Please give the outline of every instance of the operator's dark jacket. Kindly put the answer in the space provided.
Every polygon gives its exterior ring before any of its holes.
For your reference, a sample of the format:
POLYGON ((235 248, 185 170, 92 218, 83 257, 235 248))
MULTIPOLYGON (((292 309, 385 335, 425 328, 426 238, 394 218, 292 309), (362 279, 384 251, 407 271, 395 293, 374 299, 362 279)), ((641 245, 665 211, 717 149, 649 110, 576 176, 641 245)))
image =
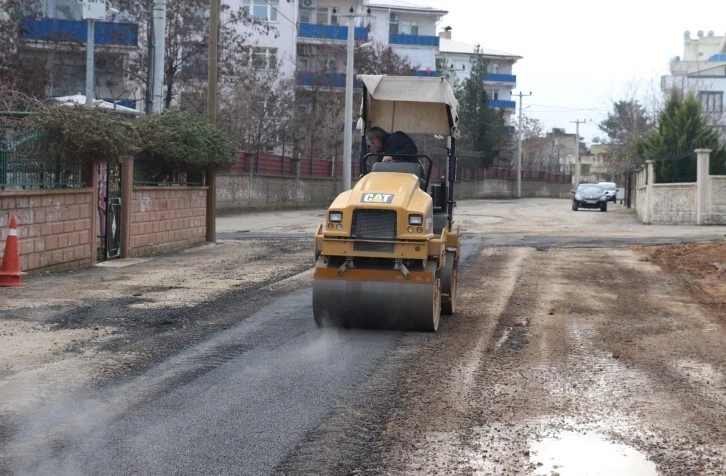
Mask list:
POLYGON ((401 131, 397 131, 387 135, 382 142, 383 146, 383 150, 379 152, 383 155, 377 159, 381 161, 383 156, 391 156, 395 161, 413 162, 418 163, 418 159, 415 157, 408 157, 397 155, 400 154, 417 154, 418 152, 416 145, 408 135, 401 131))

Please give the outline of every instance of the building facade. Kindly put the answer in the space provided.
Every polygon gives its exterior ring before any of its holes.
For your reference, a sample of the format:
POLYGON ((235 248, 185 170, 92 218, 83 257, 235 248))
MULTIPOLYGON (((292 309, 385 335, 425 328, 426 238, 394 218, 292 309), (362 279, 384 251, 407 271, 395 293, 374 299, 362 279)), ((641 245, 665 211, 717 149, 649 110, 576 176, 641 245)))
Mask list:
MULTIPOLYGON (((44 78, 46 95, 50 97, 68 96, 85 93, 88 31, 89 22, 83 19, 83 3, 76 0, 39 0, 35 7, 23 10, 19 19, 17 45, 24 61, 37 66, 44 78)), ((138 24, 129 21, 117 11, 108 8, 106 21, 94 20, 93 55, 95 65, 93 91, 94 97, 125 106, 135 107, 139 95, 138 86, 130 74, 132 59, 139 49, 138 24)))
MULTIPOLYGON (((224 16, 243 8, 269 32, 244 26, 238 26, 240 34, 247 35, 248 53, 244 59, 252 69, 273 70, 279 78, 294 78, 300 94, 323 87, 330 92, 341 94, 345 86, 346 56, 349 17, 354 16, 355 48, 390 48, 395 54, 406 59, 414 68, 413 74, 423 76, 447 76, 454 84, 468 76, 467 67, 475 50, 474 46, 452 41, 450 28, 437 35, 437 29, 447 10, 418 5, 402 0, 225 0, 224 16)), ((20 32, 24 54, 39 61, 48 75, 47 96, 54 97, 81 94, 85 92, 86 47, 88 22, 82 16, 83 3, 76 0, 39 0, 38 10, 22 18, 20 32)), ((95 68, 93 92, 95 97, 144 111, 148 94, 145 76, 149 67, 141 57, 152 46, 147 44, 149 21, 109 8, 107 21, 95 21, 95 68)), ((521 56, 480 48, 490 64, 486 79, 491 106, 502 108, 509 119, 516 107, 511 94, 516 85, 513 66, 521 56)), ((189 45, 189 49, 180 49, 182 76, 200 81, 197 92, 206 80, 206 61, 204 55, 191 55, 194 45, 189 45), (195 61, 183 61, 194 56, 195 61)), ((184 94, 175 95, 175 105, 184 100, 184 94)), ((199 43, 203 43, 204 32, 197 32, 199 43)), ((224 56, 223 45, 219 45, 223 62, 224 56)))
MULTIPOLYGON (((507 123, 511 125, 511 119, 516 109, 516 102, 512 100, 512 92, 516 87, 517 78, 513 73, 514 64, 523 57, 517 55, 478 46, 478 52, 487 60, 487 71, 485 79, 485 84, 489 98, 489 106, 503 110, 507 123)), ((445 76, 454 87, 462 84, 465 79, 469 77, 473 57, 477 50, 477 46, 452 40, 452 30, 449 26, 439 33, 440 41, 439 50, 437 54, 437 70, 441 75, 445 76)))
POLYGON ((720 131, 722 138, 726 139, 726 111, 724 107, 724 96, 726 92, 726 36, 716 36, 712 30, 706 33, 699 31, 694 39, 687 30, 684 34, 684 42, 683 57, 677 56, 670 63, 670 75, 661 77, 661 89, 667 93, 674 89, 684 92, 691 92, 700 100, 703 112, 720 131))

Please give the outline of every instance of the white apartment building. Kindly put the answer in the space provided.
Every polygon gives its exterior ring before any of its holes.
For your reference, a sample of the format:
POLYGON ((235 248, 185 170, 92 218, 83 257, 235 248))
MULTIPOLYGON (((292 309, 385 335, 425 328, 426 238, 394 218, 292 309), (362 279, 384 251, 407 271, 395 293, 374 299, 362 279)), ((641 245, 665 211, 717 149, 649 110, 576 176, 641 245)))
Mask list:
MULTIPOLYGON (((345 82, 348 17, 352 8, 355 18, 355 48, 371 43, 390 48, 398 55, 407 58, 416 69, 415 75, 430 76, 449 74, 470 59, 474 47, 451 41, 450 36, 439 37, 436 30, 447 10, 418 5, 404 0, 224 0, 233 12, 243 6, 255 17, 274 30, 273 34, 261 34, 248 29, 249 65, 259 69, 279 69, 280 78, 295 78, 299 89, 304 90, 313 86, 323 78, 329 88, 342 92, 345 82)), ((27 54, 47 57, 46 67, 50 73, 49 96, 62 96, 80 93, 85 90, 85 46, 87 22, 83 21, 78 0, 40 0, 41 10, 37 18, 24 18, 21 30, 26 37, 27 54), (53 35, 61 38, 70 36, 77 48, 62 48, 53 35)), ((94 96, 143 110, 143 88, 123 72, 130 57, 148 46, 140 41, 139 28, 147 26, 123 13, 109 16, 108 21, 96 21, 95 53, 96 57, 94 96)), ((487 77, 492 106, 504 108, 508 115, 515 109, 510 93, 517 83, 511 69, 520 56, 481 48, 491 64, 487 77)), ((193 70, 192 77, 205 78, 204 63, 183 64, 193 70)), ((466 68, 455 72, 458 78, 465 78, 466 68)))
POLYGON ((673 89, 694 93, 701 102, 702 110, 720 130, 722 137, 726 139, 726 111, 724 107, 724 95, 726 91, 726 36, 716 36, 712 30, 707 33, 699 31, 694 39, 687 30, 684 34, 684 49, 682 57, 675 57, 670 63, 670 75, 661 77, 661 89, 666 93, 673 89))
POLYGON ((448 11, 428 7, 420 6, 401 0, 366 0, 366 5, 372 12, 366 26, 370 28, 369 41, 388 46, 398 55, 407 58, 416 69, 418 75, 436 76, 436 57, 439 46, 439 39, 436 32, 437 25, 448 11))
MULTIPOLYGON (((495 108, 503 109, 507 123, 511 125, 511 118, 516 108, 516 103, 512 99, 512 91, 516 86, 516 77, 513 73, 513 66, 522 57, 517 55, 479 46, 479 52, 487 61, 487 73, 485 79, 486 88, 490 99, 489 106, 495 108)), ((451 84, 456 87, 469 77, 473 57, 476 51, 476 46, 452 40, 451 27, 447 27, 439 33, 440 41, 437 57, 437 70, 448 79, 451 84)))
MULTIPOLYGON (((297 70, 297 51, 296 44, 298 36, 298 17, 299 11, 298 4, 307 0, 226 0, 226 4, 230 7, 230 11, 236 11, 241 7, 247 8, 251 15, 274 29, 274 33, 263 35, 258 33, 253 35, 249 40, 250 46, 250 54, 248 58, 251 67, 266 69, 279 68, 280 78, 292 78, 297 70)), ((241 33, 250 33, 241 28, 241 33)))
MULTIPOLYGON (((88 22, 83 19, 81 2, 74 0, 39 0, 33 9, 27 10, 20 20, 18 29, 23 57, 42 65, 48 80, 46 94, 51 97, 85 94, 86 47, 88 22)), ((93 91, 95 97, 128 107, 137 108, 138 87, 125 72, 130 58, 139 48, 138 25, 130 22, 119 22, 120 15, 108 12, 107 21, 95 21, 94 36, 94 57, 95 69, 93 91)))

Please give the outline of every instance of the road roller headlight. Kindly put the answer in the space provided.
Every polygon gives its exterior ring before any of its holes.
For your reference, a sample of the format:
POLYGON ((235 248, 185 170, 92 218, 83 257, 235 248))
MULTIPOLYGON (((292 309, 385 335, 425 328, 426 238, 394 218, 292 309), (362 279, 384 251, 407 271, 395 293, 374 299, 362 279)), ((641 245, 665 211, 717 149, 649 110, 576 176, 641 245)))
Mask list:
POLYGON ((423 223, 423 216, 421 215, 409 215, 409 225, 416 226, 421 226, 423 223))
POLYGON ((341 211, 333 211, 329 212, 329 221, 334 223, 338 223, 342 222, 343 214, 341 211))

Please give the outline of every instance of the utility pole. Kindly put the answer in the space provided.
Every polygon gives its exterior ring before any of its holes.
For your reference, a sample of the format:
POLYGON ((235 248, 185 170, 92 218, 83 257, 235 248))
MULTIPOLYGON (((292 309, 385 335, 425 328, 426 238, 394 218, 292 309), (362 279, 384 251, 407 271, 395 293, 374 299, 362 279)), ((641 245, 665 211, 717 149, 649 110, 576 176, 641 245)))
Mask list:
POLYGON ((586 120, 578 120, 570 122, 576 124, 576 140, 575 147, 576 151, 575 174, 575 180, 574 189, 578 186, 580 182, 580 167, 579 144, 579 124, 587 122, 586 120))
POLYGON ((82 8, 82 19, 86 20, 87 30, 86 59, 86 74, 85 85, 86 107, 93 108, 94 90, 95 80, 94 73, 95 63, 94 59, 95 37, 95 20, 106 20, 107 5, 114 14, 119 12, 110 6, 110 3, 103 0, 80 0, 82 8))
MULTIPOLYGON (((218 103, 217 104, 218 92, 218 44, 219 30, 220 0, 210 0, 209 36, 208 69, 208 120, 212 126, 216 127, 218 103)), ((206 201, 206 241, 212 243, 216 243, 216 178, 214 170, 206 170, 205 175, 207 188, 206 201)))
POLYGON ((522 195, 521 188, 521 181, 522 169, 521 171, 522 163, 522 113, 523 115, 522 100, 523 96, 532 96, 531 92, 528 94, 524 94, 521 92, 516 95, 519 96, 519 123, 517 133, 518 138, 517 145, 517 166, 516 197, 520 199, 522 195))
POLYGON ((355 18, 370 15, 370 8, 367 9, 365 15, 354 13, 354 8, 350 7, 348 15, 339 15, 348 18, 348 24, 346 54, 347 59, 346 70, 345 97, 344 120, 343 180, 343 191, 351 189, 352 153, 352 132, 353 110, 354 68, 354 60, 355 18))
POLYGON ((165 42, 166 4, 166 0, 154 0, 153 5, 153 12, 154 56, 152 83, 150 86, 152 90, 152 113, 161 113, 162 109, 164 76, 165 42))
POLYGON ((93 18, 87 18, 87 40, 86 63, 86 82, 85 86, 86 104, 87 108, 93 108, 94 74, 94 55, 95 27, 93 18))
POLYGON ((352 148, 352 128, 351 130, 353 100, 354 48, 355 17, 353 7, 350 7, 348 18, 347 45, 346 50, 347 57, 346 72, 345 97, 344 122, 344 139, 343 162, 343 190, 346 191, 351 188, 352 148))

